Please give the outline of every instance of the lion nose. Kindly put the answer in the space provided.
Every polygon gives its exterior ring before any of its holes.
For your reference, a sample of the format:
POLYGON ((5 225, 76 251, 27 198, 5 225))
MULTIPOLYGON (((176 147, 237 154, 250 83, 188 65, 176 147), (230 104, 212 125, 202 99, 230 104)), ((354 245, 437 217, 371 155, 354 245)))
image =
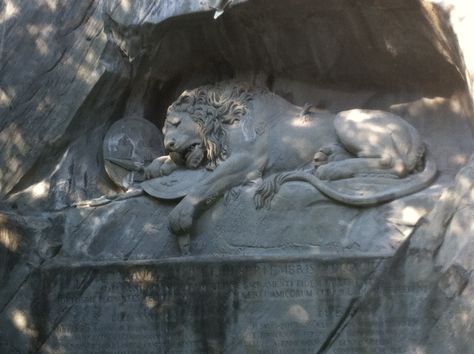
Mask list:
POLYGON ((169 151, 172 151, 174 149, 175 145, 175 140, 173 139, 169 139, 165 141, 165 149, 169 151))

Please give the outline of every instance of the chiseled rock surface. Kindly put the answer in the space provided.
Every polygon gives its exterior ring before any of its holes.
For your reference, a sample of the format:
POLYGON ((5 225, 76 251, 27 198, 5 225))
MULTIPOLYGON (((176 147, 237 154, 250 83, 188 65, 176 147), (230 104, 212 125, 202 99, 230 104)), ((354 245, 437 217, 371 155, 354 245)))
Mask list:
MULTIPOLYGON (((474 205, 474 155, 470 162, 456 177, 456 184, 445 191, 432 211, 427 215, 384 268, 362 296, 355 302, 340 323, 331 340, 349 343, 347 348, 348 352, 425 353, 462 353, 471 352, 473 345, 474 318, 473 289, 473 239, 474 223, 472 216, 474 205), (357 338, 357 333, 365 333, 357 338)), ((332 351, 329 347, 328 353, 335 353, 339 351, 332 351)))
POLYGON ((118 100, 125 87, 124 75, 119 65, 103 65, 98 62, 111 47, 106 39, 99 1, 83 1, 72 4, 66 4, 59 1, 41 1, 35 2, 11 0, 3 3, 2 71, 0 90, 0 162, 2 169, 0 175, 0 188, 3 196, 21 183, 25 187, 46 178, 73 141, 91 130, 90 119, 98 123, 93 117, 81 114, 89 107, 105 121, 118 104, 118 100), (100 98, 104 95, 108 97, 106 101, 100 98))

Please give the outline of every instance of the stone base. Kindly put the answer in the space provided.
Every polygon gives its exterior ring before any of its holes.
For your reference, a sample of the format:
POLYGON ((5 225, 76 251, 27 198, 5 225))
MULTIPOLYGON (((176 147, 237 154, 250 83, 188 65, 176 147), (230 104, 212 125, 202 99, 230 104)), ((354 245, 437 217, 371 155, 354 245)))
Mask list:
MULTIPOLYGON (((372 326, 370 318, 362 330, 331 344, 331 340, 355 309, 358 298, 384 261, 381 257, 292 259, 279 257, 261 259, 245 258, 230 258, 189 257, 147 262, 86 263, 67 265, 53 264, 41 268, 35 315, 42 321, 41 345, 38 352, 47 354, 72 353, 96 354, 141 353, 316 353, 330 345, 334 353, 361 353, 366 339, 377 342, 378 333, 383 330, 375 319, 372 326)), ((393 328, 402 335, 412 330, 408 321, 406 328, 393 328)), ((414 287, 406 291, 418 292, 420 288, 414 287)))

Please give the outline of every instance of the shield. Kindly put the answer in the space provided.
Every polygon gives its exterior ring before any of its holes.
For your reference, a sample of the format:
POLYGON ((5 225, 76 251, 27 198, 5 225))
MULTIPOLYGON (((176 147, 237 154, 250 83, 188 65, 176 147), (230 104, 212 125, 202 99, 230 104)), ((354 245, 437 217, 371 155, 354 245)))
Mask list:
POLYGON ((133 117, 122 119, 114 123, 109 129, 103 141, 103 152, 106 172, 113 182, 126 190, 135 182, 144 180, 143 169, 135 168, 132 166, 146 166, 154 159, 163 155, 164 150, 162 140, 162 135, 158 128, 151 122, 142 118, 133 117), (128 165, 133 167, 127 168, 128 165))
POLYGON ((167 200, 174 200, 183 198, 190 192, 192 188, 206 178, 211 172, 203 168, 201 169, 179 169, 167 176, 159 177, 142 182, 141 185, 144 191, 148 194, 156 198, 167 200))

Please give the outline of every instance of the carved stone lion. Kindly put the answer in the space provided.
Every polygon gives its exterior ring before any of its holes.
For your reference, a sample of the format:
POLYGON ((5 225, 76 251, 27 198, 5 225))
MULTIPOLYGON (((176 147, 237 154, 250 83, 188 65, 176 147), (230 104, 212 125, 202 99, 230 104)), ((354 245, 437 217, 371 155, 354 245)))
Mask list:
POLYGON ((169 108, 163 131, 165 147, 170 155, 156 160, 145 170, 148 178, 171 173, 178 165, 196 169, 204 165, 213 170, 208 177, 198 183, 170 214, 169 221, 172 232, 176 234, 188 233, 198 212, 207 208, 215 200, 234 187, 262 178, 271 182, 263 183, 255 198, 260 205, 270 198, 280 183, 297 180, 309 182, 328 197, 350 205, 372 205, 392 200, 420 190, 427 186, 435 176, 436 169, 431 159, 425 159, 426 149, 416 129, 401 118, 388 112, 356 109, 342 112, 336 115, 327 112, 298 107, 266 89, 253 87, 243 83, 226 82, 211 86, 204 86, 183 93, 169 108), (344 194, 330 187, 327 181, 338 180, 367 175, 402 179, 410 177, 398 187, 366 196, 344 194), (317 167, 314 174, 302 171, 309 166, 317 167))

